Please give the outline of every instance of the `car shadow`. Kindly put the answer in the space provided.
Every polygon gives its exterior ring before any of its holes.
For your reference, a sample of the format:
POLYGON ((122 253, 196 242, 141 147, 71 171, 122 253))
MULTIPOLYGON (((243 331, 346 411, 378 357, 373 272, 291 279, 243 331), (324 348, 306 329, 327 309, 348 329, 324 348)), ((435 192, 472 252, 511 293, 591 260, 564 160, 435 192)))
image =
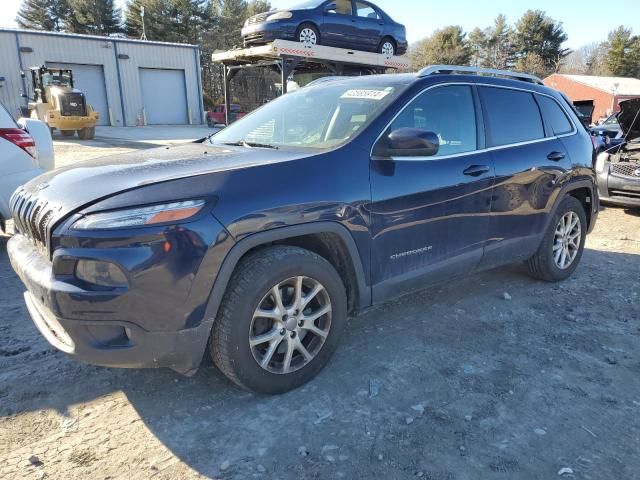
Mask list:
MULTIPOLYGON (((461 470, 459 446, 472 437, 476 446, 473 455, 490 460, 495 438, 516 437, 538 417, 538 397, 529 392, 544 394, 545 403, 572 407, 545 412, 548 423, 589 418, 598 423, 592 412, 601 408, 598 400, 611 374, 607 364, 592 354, 594 330, 611 329, 606 335, 622 334, 627 325, 598 309, 603 285, 631 299, 635 288, 626 279, 640 270, 640 255, 586 250, 582 264, 573 278, 557 285, 531 280, 519 265, 451 281, 369 310, 350 320, 337 353, 318 377, 304 387, 284 395, 271 397, 252 394, 237 388, 207 362, 193 377, 186 378, 167 370, 115 370, 79 364, 54 351, 33 333, 34 350, 14 355, 10 366, 0 361, 0 416, 13 416, 52 408, 66 415, 73 406, 121 391, 154 437, 194 471, 209 477, 248 478, 260 471, 269 472, 268 478, 338 478, 344 474, 346 463, 358 457, 360 465, 347 478, 392 478, 399 465, 411 465, 403 478, 411 476, 446 457, 461 470), (6 372, 27 361, 32 374, 29 381, 6 372), (553 379, 544 370, 555 371, 556 362, 563 362, 562 383, 553 379), (569 389, 589 390, 576 401, 569 389), (581 366, 573 366, 575 351, 580 351, 581 366), (584 299, 557 310, 567 299, 584 299), (599 384, 590 383, 597 376, 599 384)), ((0 285, 3 296, 20 289, 2 261, 0 271, 0 285)), ((33 329, 24 309, 18 306, 19 323, 33 329)), ((535 452, 530 461, 523 457, 522 465, 540 465, 535 452)), ((585 448, 583 439, 577 438, 576 449, 585 448)), ((526 454, 515 447, 510 455, 526 454)))

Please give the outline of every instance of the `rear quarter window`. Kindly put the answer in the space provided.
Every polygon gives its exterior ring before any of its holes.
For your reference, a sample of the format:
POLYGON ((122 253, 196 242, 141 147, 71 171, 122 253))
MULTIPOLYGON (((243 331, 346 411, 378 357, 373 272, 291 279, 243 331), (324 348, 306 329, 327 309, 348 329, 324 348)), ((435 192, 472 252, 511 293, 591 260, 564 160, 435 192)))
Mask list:
POLYGON ((481 87, 480 92, 485 111, 485 122, 487 129, 488 146, 500 146, 542 139, 545 137, 544 129, 539 109, 532 93, 502 88, 481 87))
POLYGON ((562 135, 570 133, 573 131, 573 125, 568 118, 566 114, 556 101, 546 96, 538 95, 537 98, 539 104, 544 118, 551 129, 554 135, 562 135))

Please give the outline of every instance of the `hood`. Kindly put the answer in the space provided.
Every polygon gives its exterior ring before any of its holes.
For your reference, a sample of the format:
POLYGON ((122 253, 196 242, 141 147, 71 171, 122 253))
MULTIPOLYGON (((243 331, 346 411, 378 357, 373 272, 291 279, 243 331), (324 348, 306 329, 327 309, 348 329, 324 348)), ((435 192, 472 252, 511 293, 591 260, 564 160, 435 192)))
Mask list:
POLYGON ((287 151, 216 146, 206 143, 191 143, 184 145, 152 149, 77 163, 71 166, 47 172, 24 185, 16 194, 33 199, 39 203, 47 205, 47 210, 51 211, 51 223, 55 223, 69 214, 89 205, 117 194, 144 186, 185 178, 292 160, 309 154, 305 153, 287 151))
POLYGON ((620 103, 621 112, 616 116, 627 141, 629 141, 640 138, 640 98, 627 100, 620 103))

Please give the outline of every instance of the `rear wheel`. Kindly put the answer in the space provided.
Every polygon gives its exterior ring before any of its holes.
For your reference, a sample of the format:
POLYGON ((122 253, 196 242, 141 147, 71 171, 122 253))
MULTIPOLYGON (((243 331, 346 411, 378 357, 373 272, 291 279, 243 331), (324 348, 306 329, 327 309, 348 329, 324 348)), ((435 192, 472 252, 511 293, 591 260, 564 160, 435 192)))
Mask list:
POLYGON ((298 29, 295 36, 296 40, 306 46, 320 45, 320 34, 318 30, 314 25, 310 24, 302 24, 298 29))
POLYGON ((220 309, 209 343, 209 351, 216 366, 229 378, 243 388, 264 394, 278 394, 297 388, 312 379, 325 365, 337 347, 347 316, 347 300, 344 286, 339 275, 329 262, 312 252, 297 247, 277 246, 252 254, 241 262, 231 279, 220 309))
POLYGON ((89 127, 78 130, 77 131, 78 135, 80 139, 87 140, 93 139, 95 136, 95 127, 89 127))
POLYGON ((388 58, 395 56, 396 52, 396 46, 394 40, 386 36, 381 42, 378 49, 378 52, 388 58))
POLYGON ((61 130, 61 132, 62 136, 66 137, 70 137, 74 135, 76 133, 75 130, 61 130))
POLYGON ((539 279, 551 282, 561 281, 571 276, 576 269, 583 253, 587 229, 586 215, 582 204, 575 197, 567 196, 562 201, 557 210, 538 250, 527 262, 527 266, 531 275, 539 279))

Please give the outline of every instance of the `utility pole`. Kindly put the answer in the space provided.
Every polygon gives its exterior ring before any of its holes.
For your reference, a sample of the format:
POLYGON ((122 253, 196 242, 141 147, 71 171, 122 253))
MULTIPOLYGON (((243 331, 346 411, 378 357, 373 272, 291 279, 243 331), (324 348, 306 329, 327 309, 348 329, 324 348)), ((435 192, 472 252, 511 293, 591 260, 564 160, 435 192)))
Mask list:
POLYGON ((141 40, 147 40, 145 25, 144 19, 145 15, 145 8, 146 7, 142 6, 140 12, 141 19, 142 23, 142 31, 141 40))

